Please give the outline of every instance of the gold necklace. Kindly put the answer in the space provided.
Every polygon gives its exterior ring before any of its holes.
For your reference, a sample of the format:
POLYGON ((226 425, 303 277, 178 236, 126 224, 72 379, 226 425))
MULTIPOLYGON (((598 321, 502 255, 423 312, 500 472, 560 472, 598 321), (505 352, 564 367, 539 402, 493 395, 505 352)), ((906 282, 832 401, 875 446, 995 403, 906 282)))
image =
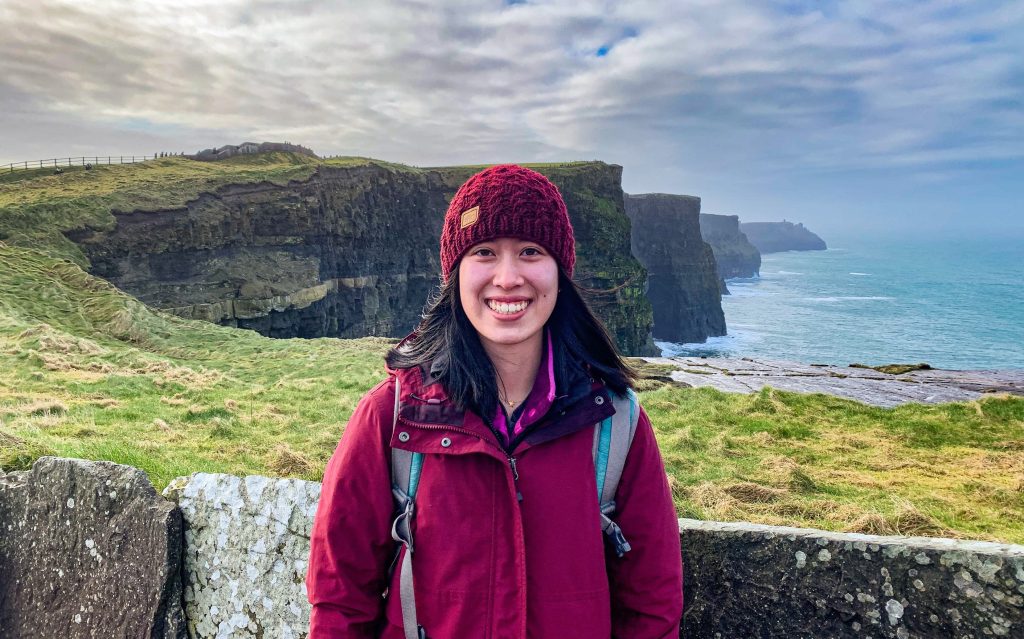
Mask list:
POLYGON ((498 378, 501 385, 502 393, 499 394, 499 400, 503 403, 507 404, 508 408, 514 408, 518 402, 508 399, 507 390, 505 387, 505 385, 499 374, 498 378), (504 398, 500 397, 504 394, 504 398))

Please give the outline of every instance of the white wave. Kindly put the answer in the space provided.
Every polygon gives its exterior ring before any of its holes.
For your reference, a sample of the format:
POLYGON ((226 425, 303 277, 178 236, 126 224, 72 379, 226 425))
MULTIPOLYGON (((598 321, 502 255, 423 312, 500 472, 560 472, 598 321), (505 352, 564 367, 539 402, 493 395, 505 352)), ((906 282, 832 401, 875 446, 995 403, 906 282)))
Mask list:
POLYGON ((751 344, 762 341, 762 337, 757 330, 736 330, 736 326, 729 326, 729 335, 710 337, 703 343, 679 343, 659 341, 655 340, 655 345, 661 349, 663 357, 681 356, 686 357, 725 357, 732 356, 751 344))
POLYGON ((862 301, 885 300, 892 300, 896 298, 885 296, 829 296, 827 297, 812 297, 802 298, 808 301, 834 302, 841 301, 862 301))
POLYGON ((793 272, 781 270, 776 273, 783 275, 804 275, 804 273, 797 272, 793 272))
POLYGON ((870 273, 856 272, 851 272, 848 274, 856 276, 868 276, 872 275, 870 273))

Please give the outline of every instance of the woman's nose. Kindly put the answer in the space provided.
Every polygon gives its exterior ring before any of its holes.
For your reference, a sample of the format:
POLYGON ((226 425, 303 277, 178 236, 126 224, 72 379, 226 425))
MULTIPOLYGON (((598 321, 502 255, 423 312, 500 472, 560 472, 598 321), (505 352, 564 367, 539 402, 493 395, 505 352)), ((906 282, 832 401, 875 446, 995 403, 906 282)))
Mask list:
POLYGON ((493 283, 499 287, 508 289, 516 287, 523 283, 522 275, 514 257, 510 256, 506 256, 499 259, 495 268, 493 283))

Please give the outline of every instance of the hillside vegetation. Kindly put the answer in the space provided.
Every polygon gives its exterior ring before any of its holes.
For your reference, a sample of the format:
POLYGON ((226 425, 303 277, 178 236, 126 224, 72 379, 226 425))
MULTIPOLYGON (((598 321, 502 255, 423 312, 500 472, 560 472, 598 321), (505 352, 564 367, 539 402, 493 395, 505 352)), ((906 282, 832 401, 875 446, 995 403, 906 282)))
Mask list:
MULTIPOLYGON (((70 262, 27 249, 0 244, 0 466, 8 470, 26 468, 41 454, 110 460, 143 468, 159 488, 178 476, 203 471, 318 479, 360 395, 384 376, 381 357, 391 341, 374 338, 355 340, 272 340, 247 331, 184 320, 151 310, 70 262)), ((1024 542, 1024 398, 994 397, 970 403, 878 409, 824 395, 801 395, 768 390, 750 396, 727 394, 710 389, 683 389, 657 380, 665 372, 649 365, 641 399, 655 423, 680 515, 700 518, 754 521, 866 532, 945 535, 1024 542)))
MULTIPOLYGON (((202 471, 318 479, 359 397, 384 376, 382 357, 391 339, 272 340, 248 331, 185 320, 152 310, 82 269, 82 257, 60 232, 87 224, 111 224, 109 210, 173 206, 217 185, 246 181, 305 179, 324 161, 278 153, 257 161, 246 157, 208 164, 173 158, 144 163, 0 180, 0 275, 0 465, 4 470, 25 469, 42 454, 107 460, 140 467, 160 489, 176 476, 202 471)), ((802 395, 766 389, 755 396, 673 386, 658 366, 645 365, 641 399, 655 426, 680 516, 705 519, 738 520, 866 532, 953 536, 1024 543, 1024 399, 1001 396, 965 403, 880 409, 825 395, 802 395)), ((325 163, 372 162, 354 157, 325 163)))
POLYGON ((375 164, 397 170, 415 171, 415 168, 364 158, 335 158, 323 160, 300 154, 279 152, 237 156, 214 162, 201 162, 182 157, 163 158, 135 164, 97 166, 90 170, 74 166, 56 175, 51 168, 7 173, 0 177, 0 241, 35 248, 85 265, 85 259, 77 247, 63 236, 63 232, 85 227, 108 229, 115 223, 111 211, 155 210, 181 207, 202 193, 209 193, 229 184, 284 183, 295 180, 308 180, 320 166, 344 167, 375 164))

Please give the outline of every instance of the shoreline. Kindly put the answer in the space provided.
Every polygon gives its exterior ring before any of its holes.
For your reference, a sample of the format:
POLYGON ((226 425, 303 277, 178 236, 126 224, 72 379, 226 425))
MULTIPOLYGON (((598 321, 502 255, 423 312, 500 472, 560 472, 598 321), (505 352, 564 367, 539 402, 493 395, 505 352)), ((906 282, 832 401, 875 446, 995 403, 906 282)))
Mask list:
POLYGON ((677 369, 669 374, 674 381, 693 387, 712 387, 724 392, 754 393, 767 386, 780 390, 803 393, 824 393, 886 408, 908 403, 934 404, 961 401, 970 401, 1001 393, 1024 396, 1024 369, 980 370, 959 370, 937 369, 915 370, 899 374, 885 373, 869 368, 821 364, 809 364, 764 358, 674 357, 643 357, 646 362, 673 366, 677 369))

